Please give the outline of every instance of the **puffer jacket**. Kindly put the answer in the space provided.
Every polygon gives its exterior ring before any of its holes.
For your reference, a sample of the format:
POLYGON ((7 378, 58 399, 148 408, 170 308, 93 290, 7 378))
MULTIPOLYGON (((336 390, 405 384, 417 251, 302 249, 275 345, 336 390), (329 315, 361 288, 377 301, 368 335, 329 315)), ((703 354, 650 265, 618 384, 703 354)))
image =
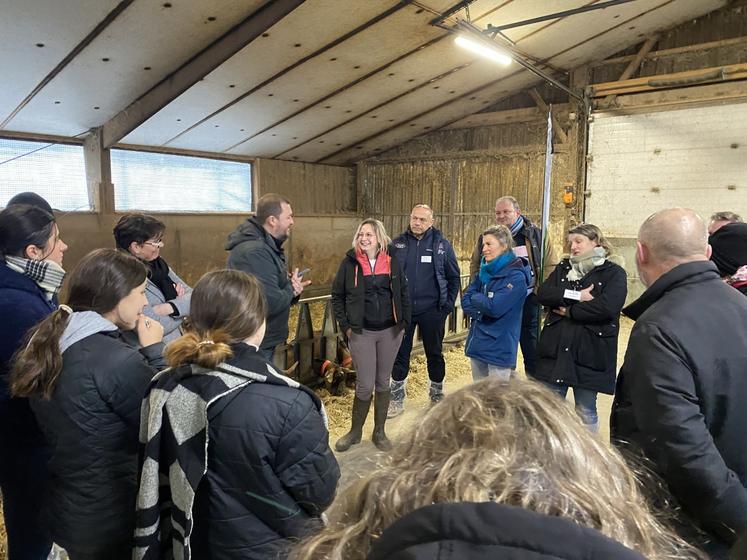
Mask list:
POLYGON ((537 294, 540 303, 550 309, 538 345, 539 360, 534 377, 547 383, 565 385, 610 394, 614 394, 620 313, 627 295, 627 275, 622 267, 608 260, 596 267, 579 280, 574 282, 568 281, 566 277, 571 268, 570 261, 566 258, 556 268, 550 276, 539 288, 537 294), (565 290, 579 291, 594 285, 591 294, 594 300, 583 302, 565 298, 565 290), (566 316, 562 316, 550 310, 561 307, 566 307, 566 316))
MULTIPOLYGON (((193 557, 200 560, 267 559, 283 558, 293 541, 320 527, 318 517, 333 500, 341 471, 328 443, 328 433, 321 415, 319 399, 308 389, 254 382, 219 400, 208 409, 209 432, 208 469, 197 490, 194 508, 194 532, 191 538, 193 557)), ((240 369, 255 372, 257 362, 266 363, 254 348, 244 344, 232 345, 234 356, 226 362, 240 369)), ((199 375, 182 381, 186 388, 199 383, 199 375)))
POLYGON ((288 336, 288 322, 291 304, 296 301, 288 274, 286 258, 284 252, 256 219, 252 217, 236 228, 228 237, 225 249, 229 251, 226 268, 238 270, 252 274, 260 281, 267 304, 267 317, 266 334, 261 347, 266 350, 272 349, 278 345, 286 343, 288 336))
POLYGON ((373 545, 367 560, 495 560, 644 560, 643 556, 593 529, 580 526, 572 520, 540 514, 526 509, 491 502, 481 503, 436 503, 414 511, 393 523, 373 545))
MULTIPOLYGON (((371 315, 375 314, 375 310, 365 305, 367 301, 371 302, 378 295, 370 293, 373 286, 365 281, 364 272, 357 259, 355 250, 351 249, 347 253, 340 266, 333 282, 331 293, 331 299, 336 319, 343 334, 349 328, 360 335, 367 320, 371 322, 371 315), (367 294, 367 285, 369 289, 367 294)), ((391 299, 387 304, 386 315, 392 318, 395 324, 407 328, 411 320, 411 308, 407 281, 397 257, 392 255, 390 250, 390 276, 388 280, 389 288, 386 293, 391 293, 391 299)), ((379 317, 373 317, 375 322, 379 317)))
POLYGON ((495 273, 487 284, 483 283, 478 273, 462 296, 461 304, 464 314, 472 319, 465 349, 466 355, 486 363, 506 368, 514 368, 516 363, 522 316, 523 304, 527 294, 527 288, 531 280, 531 272, 527 263, 522 259, 517 257, 495 273))
POLYGON ((71 345, 63 354, 63 367, 50 400, 31 398, 32 409, 52 449, 52 457, 49 464, 50 489, 42 512, 43 520, 53 540, 67 550, 74 559, 76 554, 105 558, 122 558, 131 553, 135 516, 135 500, 137 488, 138 442, 141 402, 152 376, 165 364, 162 357, 163 343, 140 348, 118 330, 93 334, 71 345))

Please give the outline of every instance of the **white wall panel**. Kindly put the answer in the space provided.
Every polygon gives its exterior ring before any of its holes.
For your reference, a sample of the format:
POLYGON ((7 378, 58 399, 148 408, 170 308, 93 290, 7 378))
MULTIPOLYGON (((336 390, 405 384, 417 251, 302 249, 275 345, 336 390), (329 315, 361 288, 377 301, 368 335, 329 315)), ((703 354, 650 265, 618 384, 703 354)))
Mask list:
POLYGON ((587 187, 591 194, 586 203, 586 221, 598 225, 609 236, 634 238, 641 223, 652 213, 663 208, 679 206, 692 208, 706 218, 715 211, 730 210, 747 216, 747 99, 745 102, 622 115, 596 115, 591 125, 587 187))

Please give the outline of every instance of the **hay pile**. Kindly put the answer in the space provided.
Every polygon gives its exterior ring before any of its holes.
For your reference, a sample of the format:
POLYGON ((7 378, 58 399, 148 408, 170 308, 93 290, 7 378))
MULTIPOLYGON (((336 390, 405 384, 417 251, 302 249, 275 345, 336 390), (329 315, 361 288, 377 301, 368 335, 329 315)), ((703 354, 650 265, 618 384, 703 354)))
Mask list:
MULTIPOLYGON (((354 389, 348 389, 344 396, 331 396, 321 388, 318 392, 324 403, 329 419, 330 443, 334 442, 348 431, 350 427, 354 389)), ((429 405, 428 392, 428 378, 425 355, 412 356, 407 388, 406 410, 421 410, 429 405)), ((463 348, 459 346, 445 351, 445 357, 447 374, 445 381, 445 392, 451 392, 472 381, 469 359, 464 356, 463 348)), ((401 419, 411 416, 407 415, 390 420, 387 425, 390 433, 396 435, 402 424, 401 419)), ((371 411, 363 434, 369 434, 373 427, 373 415, 371 411)))

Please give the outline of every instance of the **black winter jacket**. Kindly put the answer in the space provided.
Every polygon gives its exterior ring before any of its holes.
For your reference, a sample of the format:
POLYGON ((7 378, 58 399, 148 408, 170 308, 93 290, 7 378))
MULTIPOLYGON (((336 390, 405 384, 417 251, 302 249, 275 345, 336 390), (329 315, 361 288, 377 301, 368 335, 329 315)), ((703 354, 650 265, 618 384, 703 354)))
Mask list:
POLYGON ((271 349, 280 344, 285 344, 288 337, 288 323, 290 307, 297 299, 294 295, 288 272, 285 254, 272 237, 255 218, 251 217, 229 234, 225 249, 229 251, 226 268, 238 270, 252 274, 260 281, 267 304, 267 321, 265 338, 262 343, 262 349, 271 349))
POLYGON ((489 502, 485 503, 444 503, 427 506, 411 513, 393 523, 373 545, 367 560, 495 560, 644 560, 643 556, 612 540, 593 529, 582 527, 568 519, 548 516, 517 507, 489 502))
MULTIPOLYGON (((349 327, 359 335, 364 327, 365 317, 369 316, 373 310, 366 307, 366 286, 363 273, 356 258, 355 250, 351 249, 347 253, 340 266, 332 285, 331 298, 336 319, 342 332, 345 333, 349 327)), ((390 287, 392 296, 391 301, 395 323, 405 328, 409 325, 411 318, 411 309, 407 281, 398 260, 390 251, 391 263, 390 287)))
POLYGON ((538 301, 549 309, 538 345, 539 361, 534 375, 538 380, 610 394, 614 392, 616 372, 619 317, 627 295, 627 278, 625 269, 607 260, 577 281, 570 282, 565 278, 571 267, 569 259, 560 262, 553 272, 537 291, 538 301), (593 284, 592 301, 584 302, 564 298, 564 290, 582 290, 593 284), (564 317, 550 310, 565 306, 568 315, 564 317))
MULTIPOLYGON (((209 427, 208 469, 197 490, 194 509, 193 557, 200 560, 267 559, 284 558, 292 539, 300 538, 314 528, 314 521, 333 500, 341 471, 328 443, 328 433, 319 409, 318 397, 304 387, 299 388, 255 382, 219 400, 208 409, 209 427)), ((255 349, 244 344, 232 345, 235 354, 227 363, 242 369, 257 371, 252 365, 260 358, 255 349)), ((186 378, 182 384, 199 383, 199 378, 186 378)))
POLYGON ((135 501, 137 489, 138 447, 141 402, 152 377, 165 363, 162 358, 163 344, 159 343, 141 349, 134 345, 119 330, 94 334, 70 346, 63 355, 63 367, 50 400, 31 398, 32 408, 52 449, 52 457, 48 465, 50 488, 44 507, 43 518, 51 537, 75 558, 75 553, 106 558, 122 558, 131 553, 135 516, 135 501))
POLYGON ((728 543, 733 542, 735 535, 747 530, 747 369, 747 298, 723 282, 713 262, 700 261, 680 264, 659 278, 623 313, 636 320, 618 380, 611 418, 611 437, 619 446, 628 441, 634 451, 640 451, 651 460, 685 510, 705 528, 728 543))

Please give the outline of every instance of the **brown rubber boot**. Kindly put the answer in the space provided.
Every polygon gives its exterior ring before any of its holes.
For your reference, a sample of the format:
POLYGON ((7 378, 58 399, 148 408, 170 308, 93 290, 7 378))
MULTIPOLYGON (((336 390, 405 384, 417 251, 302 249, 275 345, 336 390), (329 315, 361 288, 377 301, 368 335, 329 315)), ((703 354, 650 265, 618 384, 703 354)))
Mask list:
POLYGON ((385 431, 385 425, 390 402, 391 395, 391 391, 375 392, 374 407, 374 428, 372 438, 374 445, 379 449, 383 451, 390 451, 393 447, 391 442, 387 437, 385 431))
POLYGON ((352 422, 352 426, 350 431, 336 442, 335 449, 339 452, 347 451, 351 446, 360 442, 362 437, 362 430, 370 408, 371 400, 365 401, 355 397, 353 403, 351 424, 352 422))

